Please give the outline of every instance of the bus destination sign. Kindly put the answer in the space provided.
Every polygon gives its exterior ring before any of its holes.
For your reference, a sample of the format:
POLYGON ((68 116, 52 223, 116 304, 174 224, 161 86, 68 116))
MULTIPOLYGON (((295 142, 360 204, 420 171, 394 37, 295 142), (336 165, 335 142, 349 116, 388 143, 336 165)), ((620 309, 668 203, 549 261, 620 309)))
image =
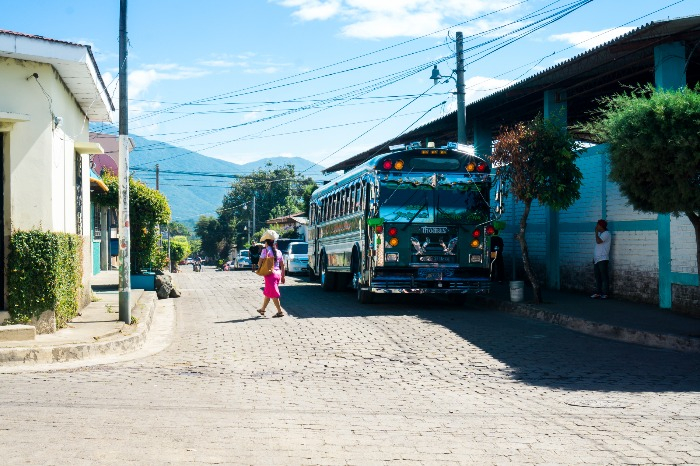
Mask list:
POLYGON ((421 233, 426 234, 447 234, 448 232, 448 227, 428 226, 425 226, 421 227, 421 233))

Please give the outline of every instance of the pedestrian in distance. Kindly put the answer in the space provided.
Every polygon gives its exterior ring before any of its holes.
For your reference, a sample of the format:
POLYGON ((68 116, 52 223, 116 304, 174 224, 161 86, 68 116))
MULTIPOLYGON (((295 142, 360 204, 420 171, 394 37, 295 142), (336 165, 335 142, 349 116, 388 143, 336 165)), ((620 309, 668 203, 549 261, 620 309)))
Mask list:
POLYGON ((596 292, 590 297, 596 299, 607 299, 609 292, 609 258, 611 243, 611 235, 607 228, 607 222, 601 218, 597 223, 595 229, 594 264, 594 272, 596 284, 596 292))
POLYGON ((258 268, 262 265, 263 260, 268 257, 272 257, 274 260, 273 272, 264 277, 263 302, 262 307, 257 312, 264 317, 267 305, 272 301, 278 312, 271 317, 283 317, 284 315, 280 303, 280 295, 279 283, 285 284, 285 276, 282 253, 275 246, 275 242, 279 235, 273 230, 267 230, 261 237, 264 247, 260 253, 258 268))
POLYGON ((257 265, 260 258, 261 251, 263 247, 263 245, 253 242, 249 248, 249 256, 251 263, 251 269, 254 273, 257 269, 258 265, 257 265))

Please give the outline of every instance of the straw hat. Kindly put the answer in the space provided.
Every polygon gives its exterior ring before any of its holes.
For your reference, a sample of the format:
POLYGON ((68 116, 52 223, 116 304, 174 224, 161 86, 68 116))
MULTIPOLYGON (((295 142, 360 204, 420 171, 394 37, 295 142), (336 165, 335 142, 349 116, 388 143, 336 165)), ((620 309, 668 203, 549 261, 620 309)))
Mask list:
POLYGON ((276 241, 277 240, 279 236, 277 232, 273 230, 266 230, 264 234, 261 236, 260 241, 262 242, 266 242, 264 241, 269 240, 276 241))

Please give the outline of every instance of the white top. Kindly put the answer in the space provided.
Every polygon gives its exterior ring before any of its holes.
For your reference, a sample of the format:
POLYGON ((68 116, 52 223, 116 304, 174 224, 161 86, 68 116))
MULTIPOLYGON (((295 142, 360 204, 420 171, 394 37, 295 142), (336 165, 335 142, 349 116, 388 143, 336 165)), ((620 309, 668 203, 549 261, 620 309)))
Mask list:
POLYGON ((611 244, 611 235, 609 231, 603 231, 598 234, 599 238, 604 242, 600 243, 596 242, 594 250, 594 263, 605 260, 609 260, 609 256, 611 244))

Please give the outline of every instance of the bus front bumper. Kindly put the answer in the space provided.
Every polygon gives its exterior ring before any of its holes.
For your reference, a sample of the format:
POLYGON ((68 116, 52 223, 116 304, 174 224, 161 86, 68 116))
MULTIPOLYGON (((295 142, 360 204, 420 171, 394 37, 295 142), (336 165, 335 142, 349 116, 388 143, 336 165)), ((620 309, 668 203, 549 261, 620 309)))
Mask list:
POLYGON ((394 294, 488 294, 490 291, 490 279, 484 279, 454 280, 448 280, 422 283, 417 281, 407 283, 402 280, 375 280, 368 289, 373 293, 394 294))

